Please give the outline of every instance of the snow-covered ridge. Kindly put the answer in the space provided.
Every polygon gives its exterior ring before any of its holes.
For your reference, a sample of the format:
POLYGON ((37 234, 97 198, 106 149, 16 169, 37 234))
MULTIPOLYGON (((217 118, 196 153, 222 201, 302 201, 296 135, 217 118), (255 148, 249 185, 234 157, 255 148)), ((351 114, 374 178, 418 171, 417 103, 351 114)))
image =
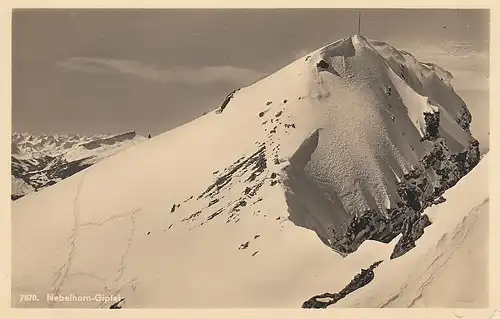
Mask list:
MULTIPOLYGON (((290 164, 285 167, 287 178, 284 179, 290 214, 297 224, 315 231, 321 239, 342 253, 352 253, 366 238, 389 242, 404 229, 411 233, 420 233, 429 223, 421 213, 443 191, 452 186, 479 162, 478 142, 469 133, 471 117, 463 101, 449 85, 450 75, 444 78, 442 69, 425 67, 408 53, 402 53, 385 43, 355 36, 330 44, 306 58, 312 72, 309 79, 311 108, 301 110, 301 116, 310 120, 305 124, 311 133, 289 159, 290 164)), ((410 241, 397 248, 402 254, 412 247, 414 239, 404 238, 410 241)))
POLYGON ((94 149, 103 145, 110 145, 127 140, 130 140, 136 137, 136 133, 133 131, 125 133, 118 135, 112 136, 107 138, 99 139, 88 142, 81 145, 83 147, 90 150, 94 149))
POLYGON ((101 160, 114 154, 125 146, 130 146, 145 139, 144 137, 138 136, 132 131, 126 133, 115 135, 100 134, 91 136, 69 135, 56 134, 52 135, 34 135, 27 133, 13 133, 12 138, 12 199, 17 199, 29 193, 40 190, 70 176, 75 173, 88 167, 101 160))
MULTIPOLYGON (((440 207, 443 193, 452 187, 479 163, 478 142, 469 134, 470 113, 441 72, 384 43, 356 36, 343 39, 309 54, 255 84, 230 93, 219 108, 191 122, 127 149, 33 196, 27 196, 13 203, 13 271, 12 280, 13 296, 25 290, 69 294, 105 293, 125 297, 127 307, 298 307, 312 296, 325 291, 340 291, 345 302, 375 273, 414 252, 420 238, 426 238, 425 230, 438 224, 425 213, 431 208, 440 207), (375 265, 358 278, 359 268, 375 265), (359 281, 344 287, 354 277, 359 281)), ((109 307, 112 303, 94 302, 83 307, 109 307)), ((43 300, 37 306, 68 306, 43 300)), ((313 301, 305 306, 318 306, 313 301)))
POLYGON ((111 137, 114 135, 98 134, 88 136, 77 134, 34 134, 27 132, 14 132, 12 135, 12 147, 18 150, 15 154, 18 155, 23 155, 27 157, 52 156, 57 156, 69 149, 77 145, 97 140, 111 137))

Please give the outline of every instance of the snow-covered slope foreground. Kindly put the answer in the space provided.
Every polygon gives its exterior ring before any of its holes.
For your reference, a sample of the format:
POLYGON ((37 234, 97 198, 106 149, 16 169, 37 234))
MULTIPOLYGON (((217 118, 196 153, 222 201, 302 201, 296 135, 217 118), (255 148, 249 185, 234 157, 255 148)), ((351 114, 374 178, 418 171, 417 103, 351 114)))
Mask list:
MULTIPOLYGON (((393 264, 401 263, 426 240, 427 229, 453 230, 458 226, 441 221, 438 213, 427 215, 434 207, 446 207, 440 196, 474 168, 479 161, 478 143, 469 133, 471 116, 463 102, 450 85, 451 75, 436 65, 419 63, 408 53, 398 51, 387 44, 355 36, 336 42, 296 61, 274 74, 252 85, 230 93, 220 108, 194 121, 127 149, 43 191, 20 199, 12 204, 12 297, 28 293, 38 294, 40 301, 27 304, 15 299, 14 306, 63 307, 109 307, 122 298, 119 307, 321 307, 332 303, 308 299, 322 292, 341 292, 331 298, 356 306, 357 292, 370 288, 374 273, 394 271, 393 264), (47 299, 46 294, 65 297, 103 294, 119 299, 70 302, 47 299), (349 280, 372 265, 350 284, 349 280)), ((396 285, 400 288, 426 280, 401 276, 396 285)), ((447 252, 457 241, 442 238, 440 249, 447 252)), ((390 302, 404 305, 406 301, 397 296, 390 302)), ((477 177, 486 184, 486 176, 477 177)), ((413 295, 401 293, 403 299, 413 295)))
POLYGON ((34 135, 27 133, 13 133, 12 138, 12 150, 11 154, 12 168, 12 187, 11 198, 15 200, 32 192, 40 190, 74 174, 92 165, 102 159, 110 156, 126 147, 133 145, 145 139, 144 137, 138 136, 132 131, 117 135, 106 135, 102 134, 91 136, 67 135, 34 135))
MULTIPOLYGON (((369 284, 336 303, 334 307, 360 307, 364 308, 395 307, 401 308, 418 307, 488 308, 488 236, 488 220, 489 194, 487 181, 488 177, 489 155, 486 155, 475 169, 444 194, 445 202, 427 209, 426 213, 434 224, 425 229, 425 234, 416 242, 417 246, 402 257, 382 262, 374 272, 374 279, 369 284)), ((365 249, 364 245, 372 245, 368 242, 364 242, 359 250, 365 249)))

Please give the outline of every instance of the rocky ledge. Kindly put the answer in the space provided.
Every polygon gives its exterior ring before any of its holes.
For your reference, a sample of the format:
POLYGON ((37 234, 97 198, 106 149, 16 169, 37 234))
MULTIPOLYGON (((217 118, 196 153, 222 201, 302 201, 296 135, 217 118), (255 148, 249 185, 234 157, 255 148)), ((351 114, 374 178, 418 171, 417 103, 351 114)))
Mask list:
POLYGON ((397 183, 398 193, 401 199, 395 208, 388 209, 385 216, 377 212, 369 210, 352 219, 344 235, 334 234, 330 244, 333 249, 343 254, 353 253, 367 239, 388 243, 401 233, 403 235, 395 247, 391 258, 395 258, 404 254, 415 247, 415 241, 422 236, 425 227, 431 225, 429 218, 423 213, 426 208, 436 203, 446 190, 454 186, 458 181, 472 170, 480 161, 479 143, 474 139, 463 152, 451 153, 445 139, 441 137, 434 137, 433 142, 434 148, 424 156, 417 167, 407 174, 397 183), (430 169, 439 177, 437 183, 431 183, 427 176, 430 169))
POLYGON ((337 293, 326 293, 314 296, 306 301, 302 304, 302 308, 315 308, 317 309, 326 308, 344 298, 351 293, 365 286, 371 282, 375 278, 374 269, 383 261, 377 261, 371 265, 368 269, 363 269, 351 280, 347 286, 337 293))

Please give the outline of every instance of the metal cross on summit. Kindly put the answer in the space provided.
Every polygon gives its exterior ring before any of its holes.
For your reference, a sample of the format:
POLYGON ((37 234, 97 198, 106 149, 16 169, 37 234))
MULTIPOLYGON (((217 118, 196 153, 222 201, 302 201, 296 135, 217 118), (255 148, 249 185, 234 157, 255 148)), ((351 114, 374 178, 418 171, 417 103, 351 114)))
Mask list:
POLYGON ((358 30, 357 34, 360 35, 361 35, 361 11, 359 11, 358 14, 358 30))

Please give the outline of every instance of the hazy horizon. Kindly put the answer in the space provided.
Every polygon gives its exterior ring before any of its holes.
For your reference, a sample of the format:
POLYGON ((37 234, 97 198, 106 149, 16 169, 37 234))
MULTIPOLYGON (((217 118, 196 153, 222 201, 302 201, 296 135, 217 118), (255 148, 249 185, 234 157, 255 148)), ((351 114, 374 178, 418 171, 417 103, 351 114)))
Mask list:
MULTIPOLYGON (((93 134, 98 133, 120 133, 133 130, 142 135, 161 133, 190 121, 208 111, 218 107, 230 91, 250 84, 276 71, 311 51, 336 40, 356 33, 358 10, 340 9, 244 9, 101 10, 13 10, 13 67, 12 132, 93 134)), ((461 10, 371 9, 362 11, 362 35, 389 43, 399 49, 408 51, 421 60, 440 64, 454 75, 456 90, 468 104, 478 102, 488 91, 489 63, 489 10, 461 10)))

